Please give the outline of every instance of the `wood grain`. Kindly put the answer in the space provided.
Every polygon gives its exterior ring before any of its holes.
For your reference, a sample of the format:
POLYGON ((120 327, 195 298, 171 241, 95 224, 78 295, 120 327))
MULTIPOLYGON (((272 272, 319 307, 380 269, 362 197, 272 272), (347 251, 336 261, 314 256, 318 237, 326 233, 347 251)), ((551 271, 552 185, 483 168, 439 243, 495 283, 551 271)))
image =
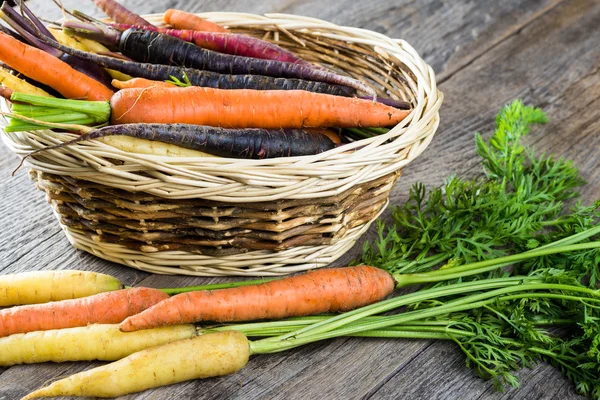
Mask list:
MULTIPOLYGON (((253 2, 241 0, 207 1, 136 1, 123 1, 125 6, 140 13, 151 13, 174 7, 195 11, 286 12, 321 18, 340 24, 362 27, 405 39, 434 67, 446 98, 441 113, 441 124, 436 137, 427 150, 408 167, 392 193, 392 204, 405 202, 410 184, 421 181, 428 185, 440 185, 449 174, 474 176, 480 172, 473 146, 473 132, 490 134, 497 109, 516 97, 547 110, 551 121, 547 126, 535 128, 527 141, 538 149, 573 159, 589 182, 582 192, 584 204, 600 197, 600 175, 596 153, 600 145, 600 48, 600 8, 596 0, 549 1, 474 1, 408 0, 359 2, 344 0, 334 2, 289 0, 253 2)), ((284 399, 326 398, 331 399, 390 398, 439 399, 578 398, 571 384, 553 368, 545 364, 519 372, 523 387, 500 394, 464 366, 465 358, 453 344, 427 341, 346 339, 342 338, 279 354, 255 357, 243 371, 230 376, 181 384, 124 397, 128 399, 284 399)), ((18 161, 5 147, 0 146, 0 272, 5 273, 25 270, 75 267, 114 274, 126 282, 158 287, 226 281, 222 278, 207 279, 152 275, 106 262, 72 249, 54 220, 49 207, 21 169, 13 179, 10 173, 18 161)), ((0 399, 16 398, 54 378, 92 367, 98 363, 69 363, 14 367, 0 372, 0 399)), ((33 0, 28 3, 38 14, 50 19, 60 18, 60 12, 47 0, 33 0)), ((64 1, 65 5, 100 16, 91 2, 64 1)), ((341 265, 356 257, 361 250, 358 244, 337 264, 341 265)), ((374 228, 364 238, 374 238, 374 228)))

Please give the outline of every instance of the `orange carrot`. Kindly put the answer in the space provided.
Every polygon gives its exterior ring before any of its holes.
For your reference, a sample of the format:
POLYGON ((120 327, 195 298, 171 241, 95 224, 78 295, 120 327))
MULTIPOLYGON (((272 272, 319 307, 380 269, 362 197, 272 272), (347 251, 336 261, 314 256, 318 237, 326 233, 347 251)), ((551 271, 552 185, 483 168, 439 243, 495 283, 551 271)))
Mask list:
POLYGON ((392 292, 395 286, 395 280, 389 273, 381 269, 363 265, 363 266, 317 270, 304 274, 256 285, 209 291, 198 291, 178 294, 136 315, 127 318, 120 325, 121 330, 127 332, 189 322, 211 321, 220 322, 245 321, 259 319, 274 319, 315 314, 327 312, 343 312, 382 300, 392 292))
POLYGON ((178 87, 173 84, 165 81, 159 81, 142 78, 138 77, 126 81, 122 81, 114 79, 111 84, 118 89, 144 88, 156 86, 168 88, 173 88, 178 87))
POLYGON ((129 316, 136 314, 170 297, 161 290, 141 287, 114 291, 76 299, 7 308, 0 310, 0 337, 7 336, 18 333, 85 326, 92 323, 114 324, 119 323, 129 316))
POLYGON ((229 32, 229 30, 219 25, 193 14, 179 10, 173 9, 168 9, 164 14, 163 18, 165 23, 177 29, 185 29, 198 31, 215 32, 229 32))
POLYGON ((70 67, 69 65, 48 53, 23 43, 6 34, 0 32, 0 60, 15 70, 30 78, 53 88, 67 98, 90 100, 109 100, 114 93, 101 83, 70 67))
MULTIPOLYGON (((168 88, 172 88, 176 87, 174 84, 163 81, 156 81, 143 78, 134 78, 127 81, 123 81, 115 80, 112 81, 112 86, 118 89, 143 88, 147 88, 155 86, 168 88)), ((329 129, 306 129, 310 132, 316 134, 322 134, 330 138, 334 144, 341 144, 341 139, 339 135, 335 132, 329 129)))
POLYGON ((307 131, 315 134, 319 134, 327 136, 333 143, 337 144, 341 144, 342 142, 340 136, 334 131, 330 129, 316 129, 308 128, 307 131))
POLYGON ((173 88, 152 87, 119 90, 111 100, 112 124, 143 123, 177 123, 214 126, 229 128, 263 128, 267 129, 321 127, 362 127, 382 127, 395 125, 408 115, 411 111, 398 109, 368 100, 342 97, 296 90, 283 91, 247 90, 227 90, 197 87, 173 88))

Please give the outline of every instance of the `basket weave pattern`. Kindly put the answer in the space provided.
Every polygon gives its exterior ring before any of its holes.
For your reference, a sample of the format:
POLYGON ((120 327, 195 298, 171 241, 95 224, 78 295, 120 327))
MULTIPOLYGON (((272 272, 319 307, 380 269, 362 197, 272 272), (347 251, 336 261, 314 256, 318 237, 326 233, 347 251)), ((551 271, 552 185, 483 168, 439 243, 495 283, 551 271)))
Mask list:
MULTIPOLYGON (((297 53, 307 60, 327 66, 372 84, 379 94, 410 102, 413 107, 411 114, 387 134, 350 143, 314 156, 253 160, 206 157, 175 157, 126 152, 99 140, 84 142, 65 148, 45 152, 28 159, 32 180, 45 192, 68 238, 74 246, 103 258, 155 273, 177 273, 195 275, 279 275, 329 264, 346 252, 386 206, 388 196, 402 169, 426 148, 438 126, 442 96, 436 87, 433 71, 406 42, 365 30, 339 26, 319 20, 288 15, 256 15, 232 13, 206 13, 199 15, 241 32, 272 41, 297 53)), ((49 131, 4 133, 3 140, 16 154, 24 155, 34 150, 73 139, 74 135, 49 131)), ((148 16, 150 22, 159 23, 161 15, 148 16)))

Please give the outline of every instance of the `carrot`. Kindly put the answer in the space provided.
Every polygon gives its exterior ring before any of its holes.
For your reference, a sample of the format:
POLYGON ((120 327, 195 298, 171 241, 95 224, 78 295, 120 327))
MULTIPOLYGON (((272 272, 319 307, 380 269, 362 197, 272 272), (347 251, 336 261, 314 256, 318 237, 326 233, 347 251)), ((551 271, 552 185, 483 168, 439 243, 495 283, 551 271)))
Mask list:
POLYGON ((133 315, 169 297, 160 290, 140 287, 136 288, 119 290, 76 299, 66 300, 41 304, 19 306, 0 310, 0 337, 21 333, 36 331, 67 328, 87 325, 93 323, 118 323, 122 321, 128 316, 133 315))
POLYGON ((69 146, 78 142, 110 136, 126 136, 135 138, 174 144, 188 149, 200 151, 217 156, 238 158, 259 159, 281 157, 291 157, 317 154, 334 148, 335 144, 328 136, 298 129, 229 129, 207 126, 180 124, 126 124, 122 125, 112 125, 93 130, 70 141, 57 145, 44 148, 29 154, 30 156, 39 152, 69 146))
POLYGON ((145 88, 153 87, 155 86, 167 88, 172 88, 176 87, 174 84, 167 81, 160 81, 143 78, 137 77, 139 78, 133 78, 129 80, 125 81, 115 80, 112 81, 112 86, 118 89, 145 88))
POLYGON ((118 279, 109 275, 94 272, 71 270, 62 270, 60 271, 47 271, 25 272, 0 276, 0 306, 8 306, 40 303, 85 297, 100 293, 122 289, 123 285, 118 279))
POLYGON ((111 98, 113 93, 110 89, 93 79, 75 70, 62 61, 45 52, 23 43, 6 34, 0 32, 0 60, 29 78, 49 86, 68 98, 75 98, 93 100, 107 100, 111 98))
POLYGON ((119 90, 111 100, 111 124, 148 123, 177 123, 203 125, 231 128, 262 128, 269 129, 315 127, 383 127, 397 124, 409 114, 410 110, 402 110, 366 100, 299 91, 222 90, 209 88, 191 87, 179 88, 152 87, 119 90))
POLYGON ((314 134, 319 134, 327 136, 333 143, 337 145, 342 143, 341 139, 338 133, 334 132, 333 130, 327 129, 307 129, 307 131, 311 132, 314 134))
POLYGON ((286 317, 301 316, 321 313, 346 311, 379 301, 391 294, 395 286, 395 281, 391 275, 380 268, 364 266, 317 270, 304 274, 256 285, 221 290, 189 292, 176 295, 138 314, 127 318, 120 325, 120 329, 125 332, 176 324, 205 321, 226 322, 262 319, 277 319, 286 317))
POLYGON ((185 29, 198 31, 215 32, 229 32, 229 30, 217 24, 190 13, 175 9, 168 9, 164 14, 163 19, 165 23, 177 29, 185 29))
POLYGON ((11 97, 14 92, 13 89, 10 88, 6 86, 0 85, 0 97, 4 98, 6 100, 10 100, 11 97))
POLYGON ((300 79, 322 82, 347 86, 374 96, 375 92, 373 88, 363 82, 347 76, 340 75, 330 70, 316 68, 284 62, 224 54, 204 49, 174 37, 156 32, 144 30, 129 29, 122 33, 119 43, 119 50, 125 55, 137 61, 146 63, 170 65, 179 65, 192 68, 236 75, 247 74, 300 79))
POLYGON ((246 365, 250 356, 249 340, 241 332, 229 331, 212 333, 189 339, 185 339, 140 351, 118 361, 86 371, 81 372, 55 382, 46 387, 37 390, 22 398, 26 400, 46 396, 75 396, 114 397, 136 392, 151 388, 172 384, 189 380, 226 375, 236 372, 246 365))
MULTIPOLYGON (((113 23, 111 26, 123 31, 131 28, 148 30, 163 33, 193 43, 202 48, 227 54, 270 60, 274 60, 316 67, 316 66, 275 44, 250 36, 238 34, 221 32, 212 32, 193 30, 188 30, 153 27, 147 27, 113 23)), ((73 25, 66 21, 63 26, 68 27, 73 25)))
POLYGON ((97 64, 105 68, 111 68, 135 77, 140 77, 160 81, 168 80, 174 76, 183 81, 184 76, 188 78, 191 84, 195 86, 208 87, 224 89, 238 89, 242 88, 260 90, 300 90, 344 96, 350 96, 356 91, 351 87, 321 82, 308 81, 300 79, 278 78, 256 75, 231 75, 174 66, 132 62, 85 52, 62 45, 55 41, 40 37, 41 41, 71 55, 97 64))
POLYGON ((48 92, 33 85, 25 80, 18 77, 10 73, 10 71, 4 68, 0 67, 0 84, 7 87, 11 89, 15 92, 19 92, 24 93, 33 94, 37 96, 52 97, 48 92))
POLYGON ((120 23, 145 26, 151 26, 153 25, 138 15, 132 12, 117 2, 113 0, 93 0, 97 7, 98 7, 113 20, 120 23))
POLYGON ((19 5, 27 16, 20 14, 4 3, 1 8, 0 17, 14 29, 21 34, 27 43, 57 58, 66 63, 74 69, 84 74, 110 88, 110 80, 108 74, 100 67, 92 63, 82 60, 60 51, 40 41, 40 37, 54 38, 50 32, 36 16, 23 4, 19 5))
POLYGON ((6 367, 11 365, 50 362, 81 361, 103 360, 108 361, 118 360, 143 349, 168 343, 179 340, 196 336, 196 328, 192 325, 183 325, 147 330, 131 333, 122 333, 116 324, 92 324, 84 327, 80 327, 16 334, 0 338, 0 366, 6 367))

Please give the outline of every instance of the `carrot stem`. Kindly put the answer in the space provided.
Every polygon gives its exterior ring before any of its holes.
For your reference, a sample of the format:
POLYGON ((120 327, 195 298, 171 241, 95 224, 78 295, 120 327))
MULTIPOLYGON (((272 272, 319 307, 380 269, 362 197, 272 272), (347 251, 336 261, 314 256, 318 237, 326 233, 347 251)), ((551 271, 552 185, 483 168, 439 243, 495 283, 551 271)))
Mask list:
MULTIPOLYGON (((104 123, 109 120, 111 112, 111 108, 109 103, 104 101, 90 101, 63 99, 38 96, 16 92, 11 95, 11 100, 38 106, 50 107, 56 109, 83 113, 94 119, 94 122, 99 123, 104 123)), ((36 114, 31 116, 39 117, 36 114)))
POLYGON ((519 262, 524 260, 553 254, 600 248, 600 241, 595 242, 551 247, 540 249, 535 249, 523 253, 472 263, 450 268, 444 268, 429 272, 410 274, 393 274, 397 282, 397 287, 402 287, 417 284, 444 281, 478 274, 507 266, 515 262, 519 262))

